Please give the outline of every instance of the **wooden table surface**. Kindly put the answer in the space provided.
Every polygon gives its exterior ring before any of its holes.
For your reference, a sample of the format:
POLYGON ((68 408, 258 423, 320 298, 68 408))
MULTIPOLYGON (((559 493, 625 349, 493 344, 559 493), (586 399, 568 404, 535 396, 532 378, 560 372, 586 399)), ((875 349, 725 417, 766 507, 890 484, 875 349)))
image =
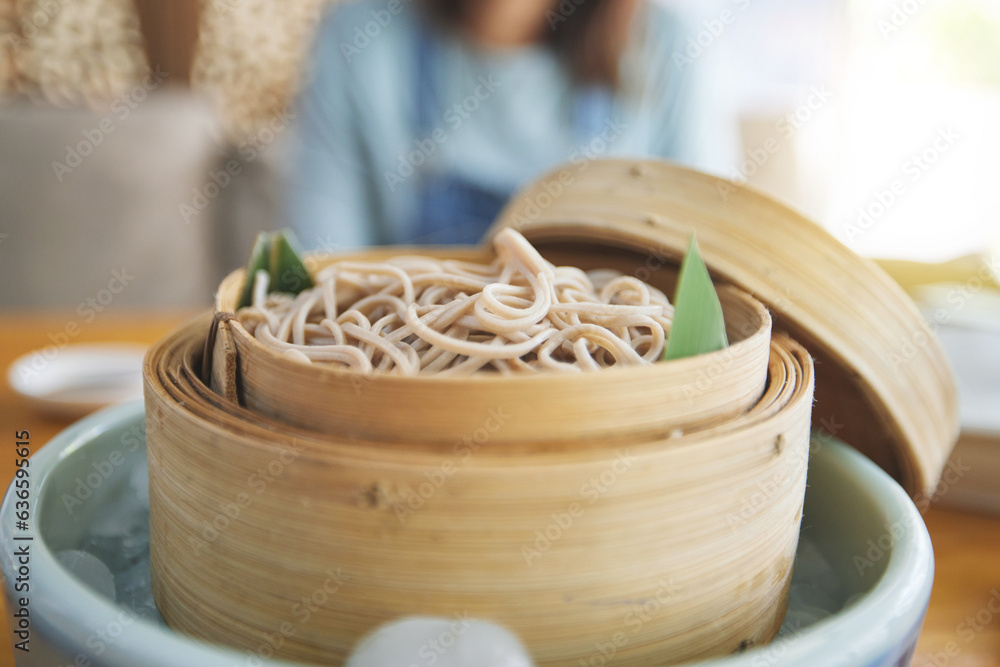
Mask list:
MULTIPOLYGON (((1000 667, 1000 613, 993 610, 1000 610, 1000 518, 965 514, 933 508, 924 516, 934 545, 936 561, 935 584, 925 624, 912 665, 916 667, 1000 667)), ((79 322, 74 313, 47 313, 0 311, 0 369, 5 370, 17 356, 53 344, 68 322, 79 322)), ((33 452, 70 423, 49 419, 34 412, 4 382, 0 388, 0 423, 5 455, 0 456, 0 480, 5 488, 14 473, 13 445, 15 431, 30 430, 33 452)), ((155 316, 108 312, 81 326, 71 342, 120 341, 151 343, 175 326, 188 320, 192 313, 159 314, 155 316)), ((9 636, 4 630, 0 635, 0 667, 14 664, 9 636)))

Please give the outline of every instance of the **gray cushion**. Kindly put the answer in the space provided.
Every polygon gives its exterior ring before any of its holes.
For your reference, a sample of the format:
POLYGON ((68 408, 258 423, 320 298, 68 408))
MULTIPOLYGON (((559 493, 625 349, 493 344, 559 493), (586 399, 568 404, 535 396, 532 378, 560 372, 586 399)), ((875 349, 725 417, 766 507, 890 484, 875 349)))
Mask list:
MULTIPOLYGON (((195 192, 214 194, 210 173, 220 163, 217 123, 208 105, 185 93, 160 90, 141 101, 118 102, 107 114, 19 105, 0 108, 0 235, 0 302, 0 306, 76 308, 91 298, 114 301, 104 307, 136 306, 145 307, 209 306, 219 276, 234 267, 218 267, 213 248, 212 208, 199 211, 186 222, 181 207, 199 204, 195 192)), ((223 196, 221 192, 207 202, 213 204, 223 196)))

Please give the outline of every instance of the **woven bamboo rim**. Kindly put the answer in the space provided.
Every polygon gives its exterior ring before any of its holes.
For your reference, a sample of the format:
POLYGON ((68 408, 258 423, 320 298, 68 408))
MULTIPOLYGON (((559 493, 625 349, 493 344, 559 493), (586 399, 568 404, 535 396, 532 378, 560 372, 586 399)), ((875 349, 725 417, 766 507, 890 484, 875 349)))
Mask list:
POLYGON ((318 434, 253 413, 208 389, 198 378, 208 318, 202 318, 166 337, 150 350, 144 366, 150 472, 152 573, 156 603, 169 626, 194 636, 235 646, 255 655, 274 655, 337 665, 360 637, 382 622, 406 614, 467 615, 501 622, 520 635, 539 665, 578 665, 614 645, 616 665, 662 664, 722 654, 768 641, 781 624, 803 501, 813 387, 812 362, 802 346, 778 334, 771 343, 766 391, 746 413, 679 436, 644 440, 627 445, 628 466, 622 470, 620 444, 610 439, 603 448, 544 448, 512 457, 501 447, 483 447, 469 456, 449 443, 436 451, 318 434), (398 505, 425 491, 436 471, 448 478, 402 521, 398 505), (591 505, 580 487, 602 477, 604 490, 591 505), (576 503, 584 509, 565 528, 553 523, 576 503), (322 598, 305 620, 300 600, 322 598), (542 550, 527 564, 524 545, 542 550), (538 531, 550 532, 551 544, 537 543, 538 531), (262 469, 271 480, 257 493, 262 469))
POLYGON ((694 231, 713 277, 739 285, 765 303, 773 315, 775 331, 785 331, 808 348, 817 363, 816 426, 862 450, 913 494, 931 494, 958 434, 958 414, 954 381, 942 347, 909 298, 879 266, 856 255, 807 218, 753 188, 664 162, 643 160, 604 159, 561 167, 538 179, 510 202, 491 231, 510 225, 522 233, 552 261, 559 262, 563 256, 610 255, 626 250, 625 265, 679 261, 694 231))
MULTIPOLYGON (((491 437, 491 445, 521 446, 543 442, 560 442, 572 447, 611 435, 619 439, 662 435, 676 429, 693 430, 741 414, 757 401, 765 386, 770 335, 770 317, 764 306, 741 290, 725 288, 720 291, 731 347, 714 353, 637 368, 613 369, 584 375, 552 374, 506 377, 484 373, 465 378, 373 375, 294 361, 260 344, 235 320, 229 326, 239 362, 237 381, 241 403, 254 412, 322 433, 379 440, 435 444, 458 441, 479 427, 490 411, 501 405, 517 417, 491 437)), ((245 273, 241 270, 228 275, 218 290, 216 312, 224 314, 234 312, 245 273)), ((423 254, 487 262, 493 259, 482 250, 422 250, 423 254)), ((363 260, 407 253, 399 248, 350 254, 350 260, 363 260)), ((337 255, 311 256, 310 261, 315 271, 345 257, 337 255)), ((660 276, 651 276, 649 282, 655 285, 670 278, 667 270, 660 276)))

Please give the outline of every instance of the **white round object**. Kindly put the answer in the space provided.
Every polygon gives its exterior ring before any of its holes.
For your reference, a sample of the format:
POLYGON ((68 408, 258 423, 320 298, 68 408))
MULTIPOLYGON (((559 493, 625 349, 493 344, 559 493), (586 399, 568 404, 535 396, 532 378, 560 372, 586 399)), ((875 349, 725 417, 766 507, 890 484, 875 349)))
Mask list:
POLYGON ((129 343, 98 343, 58 346, 54 345, 31 352, 18 358, 8 369, 8 381, 13 390, 23 396, 39 410, 51 415, 67 418, 79 417, 105 406, 142 396, 142 362, 147 347, 129 343))
POLYGON ((360 642, 345 667, 409 667, 413 665, 433 665, 440 667, 533 667, 533 662, 518 638, 510 631, 496 624, 457 615, 451 619, 436 617, 406 617, 381 626, 360 642))

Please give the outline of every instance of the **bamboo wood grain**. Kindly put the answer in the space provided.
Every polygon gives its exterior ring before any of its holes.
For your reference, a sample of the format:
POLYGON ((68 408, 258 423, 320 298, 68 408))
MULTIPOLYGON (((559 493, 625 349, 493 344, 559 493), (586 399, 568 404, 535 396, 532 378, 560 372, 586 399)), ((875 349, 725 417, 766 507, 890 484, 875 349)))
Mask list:
POLYGON ((518 230, 552 261, 571 245, 573 256, 612 254, 633 256, 625 262, 641 267, 679 262, 691 234, 696 232, 703 256, 713 276, 746 289, 769 306, 776 331, 785 331, 808 348, 817 361, 816 414, 818 424, 866 454, 893 475, 912 494, 931 494, 958 435, 958 415, 954 380, 940 344, 909 298, 876 263, 862 259, 802 215, 750 187, 664 162, 642 160, 604 159, 587 162, 585 169, 565 165, 536 180, 510 202, 492 228, 492 233, 508 225, 518 230))
MULTIPOLYGON (((813 382, 811 359, 801 346, 781 334, 771 340, 764 391, 745 412, 683 433, 608 437, 592 446, 482 442, 475 452, 448 440, 414 446, 410 441, 378 441, 320 433, 250 411, 213 392, 198 379, 209 316, 171 334, 149 351, 145 366, 151 509, 151 552, 154 593, 163 617, 176 630, 255 652, 290 623, 277 655, 324 664, 340 664, 358 639, 380 623, 405 614, 466 614, 503 623, 520 635, 539 665, 575 665, 599 653, 598 645, 619 640, 613 665, 664 664, 724 653, 770 640, 782 620, 804 491, 813 382), (294 606, 329 584, 331 572, 344 581, 304 621, 294 606), (260 471, 270 470, 269 480, 259 489, 260 471)), ((384 419, 395 419, 395 405, 384 405, 384 419)))
MULTIPOLYGON (((237 351, 229 323, 225 320, 218 319, 211 324, 217 329, 213 340, 210 336, 209 341, 213 343, 210 350, 211 358, 211 365, 210 386, 213 391, 234 403, 238 403, 238 364, 237 351)), ((209 351, 208 346, 205 351, 209 351)))

